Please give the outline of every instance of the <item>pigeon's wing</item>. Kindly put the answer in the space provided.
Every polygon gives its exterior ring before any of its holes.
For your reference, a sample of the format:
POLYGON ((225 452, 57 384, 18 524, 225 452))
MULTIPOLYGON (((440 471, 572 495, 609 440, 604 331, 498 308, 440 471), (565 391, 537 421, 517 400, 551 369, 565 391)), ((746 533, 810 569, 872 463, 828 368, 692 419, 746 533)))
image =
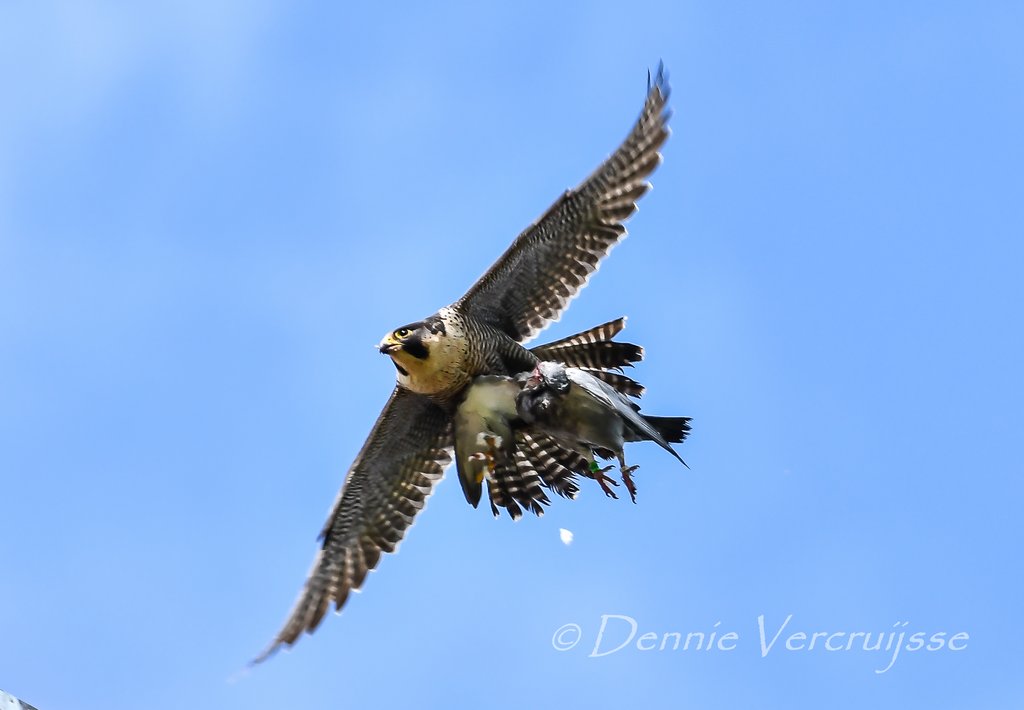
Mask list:
MULTIPOLYGON (((625 423, 645 440, 650 440, 657 443, 682 462, 682 460, 664 437, 639 410, 639 406, 624 394, 618 391, 610 384, 600 379, 593 374, 577 368, 566 368, 566 375, 574 386, 581 388, 602 405, 618 413, 625 423)), ((627 441, 632 440, 627 435, 627 441)))
POLYGON ((394 552, 449 463, 452 437, 450 416, 426 398, 396 387, 351 468, 321 534, 322 546, 313 564, 304 587, 283 627, 273 642, 254 662, 262 661, 282 646, 293 644, 303 632, 313 632, 332 603, 340 611, 350 592, 360 588, 368 572, 375 568, 383 552, 394 552))
POLYGON ((597 378, 591 373, 580 368, 569 367, 564 370, 566 375, 572 384, 585 390, 605 407, 618 411, 624 416, 628 417, 627 412, 635 412, 639 407, 617 391, 610 385, 597 378))
POLYGON ((636 202, 649 188, 647 178, 661 160, 660 148, 669 135, 667 102, 669 91, 663 68, 659 68, 656 78, 650 85, 644 107, 630 134, 615 152, 589 177, 575 189, 566 191, 540 219, 520 234, 498 261, 474 284, 456 305, 464 312, 501 330, 517 341, 526 341, 550 323, 558 319, 569 302, 587 282, 601 260, 626 233, 623 223, 636 209, 636 202))
POLYGON ((566 375, 574 385, 586 390, 590 395, 604 406, 616 412, 632 427, 652 440, 662 444, 663 440, 660 434, 639 413, 639 405, 617 390, 610 384, 600 379, 588 371, 576 368, 566 368, 566 375))

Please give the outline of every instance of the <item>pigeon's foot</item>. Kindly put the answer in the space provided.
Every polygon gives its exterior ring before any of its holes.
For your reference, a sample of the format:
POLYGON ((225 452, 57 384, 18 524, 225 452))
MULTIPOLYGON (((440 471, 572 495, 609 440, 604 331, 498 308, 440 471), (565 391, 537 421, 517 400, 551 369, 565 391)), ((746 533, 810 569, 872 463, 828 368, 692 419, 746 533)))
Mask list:
POLYGON ((592 462, 587 476, 592 479, 598 482, 606 496, 614 499, 618 498, 617 494, 610 488, 609 484, 613 486, 618 486, 617 482, 604 474, 613 468, 611 465, 603 468, 598 468, 596 463, 592 462))
POLYGON ((625 467, 621 467, 620 470, 622 481, 630 495, 631 499, 634 504, 636 503, 636 496, 637 490, 634 482, 632 478, 632 474, 640 467, 635 465, 633 466, 625 467))

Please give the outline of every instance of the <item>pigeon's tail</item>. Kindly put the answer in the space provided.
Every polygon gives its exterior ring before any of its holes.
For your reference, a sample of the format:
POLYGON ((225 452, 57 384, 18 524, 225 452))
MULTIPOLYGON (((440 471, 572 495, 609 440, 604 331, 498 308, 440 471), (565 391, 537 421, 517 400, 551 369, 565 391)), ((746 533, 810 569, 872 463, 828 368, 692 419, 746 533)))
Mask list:
POLYGON ((560 362, 569 367, 585 368, 591 370, 620 370, 642 360, 644 352, 642 347, 631 343, 617 342, 611 339, 625 327, 625 318, 619 318, 574 335, 543 345, 532 348, 531 352, 540 359, 560 362))
POLYGON ((691 417, 669 417, 651 416, 643 415, 643 417, 668 443, 682 443, 687 437, 691 430, 690 421, 691 417))
POLYGON ((657 435, 652 439, 670 453, 685 466, 689 468, 686 463, 672 447, 670 443, 681 443, 686 439, 691 430, 690 422, 692 418, 686 417, 663 417, 640 415, 657 435))

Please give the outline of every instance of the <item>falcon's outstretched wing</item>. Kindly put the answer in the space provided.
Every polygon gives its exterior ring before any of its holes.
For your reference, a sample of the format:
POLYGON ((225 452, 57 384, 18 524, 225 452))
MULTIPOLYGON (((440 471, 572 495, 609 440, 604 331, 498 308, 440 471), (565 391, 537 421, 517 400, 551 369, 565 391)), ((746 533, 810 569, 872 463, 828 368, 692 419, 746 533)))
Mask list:
POLYGON ((351 468, 321 534, 322 546, 313 564, 306 583, 285 624, 274 641, 253 663, 259 663, 284 645, 292 645, 303 631, 312 632, 318 625, 333 601, 336 611, 342 607, 350 591, 360 588, 368 572, 376 567, 382 552, 393 552, 450 461, 452 438, 450 416, 426 398, 396 387, 351 468))
POLYGON ((650 86, 644 107, 632 131, 616 152, 576 189, 566 191, 539 220, 524 231, 501 257, 471 288, 456 305, 459 310, 500 329, 519 342, 528 340, 551 322, 557 320, 569 302, 586 283, 600 261, 627 232, 622 224, 636 209, 636 201, 650 188, 646 179, 660 162, 660 148, 669 135, 667 101, 670 90, 662 67, 650 86))

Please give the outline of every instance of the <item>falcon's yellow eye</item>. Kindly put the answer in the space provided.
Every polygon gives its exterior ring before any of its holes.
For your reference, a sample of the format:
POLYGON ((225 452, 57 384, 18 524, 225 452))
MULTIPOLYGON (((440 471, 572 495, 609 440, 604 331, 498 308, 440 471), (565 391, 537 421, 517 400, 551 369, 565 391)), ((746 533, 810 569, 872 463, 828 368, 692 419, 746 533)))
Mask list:
POLYGON ((393 332, 394 336, 398 339, 406 338, 411 332, 409 328, 401 328, 393 332))

